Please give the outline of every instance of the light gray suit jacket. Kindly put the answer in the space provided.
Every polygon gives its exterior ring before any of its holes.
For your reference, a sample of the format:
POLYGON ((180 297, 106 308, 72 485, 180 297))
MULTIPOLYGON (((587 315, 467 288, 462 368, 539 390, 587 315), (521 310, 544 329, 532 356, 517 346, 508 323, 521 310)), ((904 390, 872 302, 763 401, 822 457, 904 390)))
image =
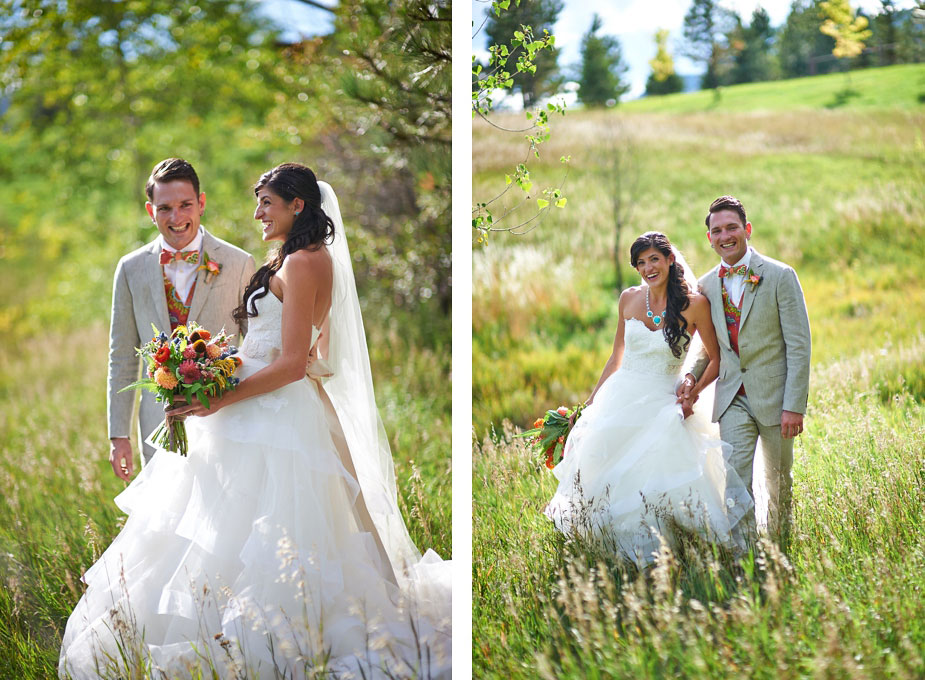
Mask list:
MULTIPOLYGON (((109 437, 129 437, 135 391, 118 393, 120 389, 140 378, 142 363, 135 350, 153 336, 152 325, 169 334, 170 328, 162 269, 159 262, 160 238, 122 257, 117 266, 114 278, 111 319, 107 406, 109 437)), ((239 324, 232 317, 232 312, 241 302, 244 289, 255 270, 255 261, 249 253, 213 236, 203 229, 202 249, 211 259, 221 264, 221 271, 206 283, 205 271, 199 271, 188 317, 214 333, 224 328, 231 335, 246 333, 246 323, 239 324)), ((139 416, 140 441, 144 441, 164 418, 163 406, 155 401, 155 395, 145 390, 142 394, 139 416)), ((146 462, 153 455, 154 449, 144 444, 143 451, 146 462)))
MULTIPOLYGON (((743 298, 738 340, 739 356, 731 348, 723 309, 721 281, 718 275, 719 265, 700 278, 700 284, 711 305, 711 313, 720 349, 720 367, 714 402, 713 421, 717 422, 733 400, 740 386, 744 384, 750 407, 758 421, 765 426, 780 425, 782 409, 805 414, 808 396, 811 344, 809 320, 802 290, 795 271, 788 265, 766 257, 753 250, 749 266, 762 279, 756 287, 746 282, 743 298)), ((708 363, 708 358, 704 349, 691 370, 698 379, 708 363)))

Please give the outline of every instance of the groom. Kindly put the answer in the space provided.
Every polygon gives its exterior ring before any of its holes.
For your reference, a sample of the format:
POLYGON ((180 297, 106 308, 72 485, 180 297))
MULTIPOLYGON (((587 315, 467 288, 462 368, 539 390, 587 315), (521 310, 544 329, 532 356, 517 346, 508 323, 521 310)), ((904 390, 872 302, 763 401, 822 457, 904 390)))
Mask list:
MULTIPOLYGON (((810 365, 810 328, 804 297, 796 274, 791 267, 761 255, 747 244, 753 230, 741 201, 731 196, 722 196, 712 203, 706 218, 707 234, 713 248, 723 261, 699 280, 702 291, 709 300, 720 349, 720 370, 716 389, 712 419, 719 422, 721 438, 732 446, 731 464, 752 493, 753 465, 757 443, 761 439, 768 495, 768 533, 784 548, 788 545, 791 525, 793 438, 802 432, 807 402, 810 365)), ((689 391, 706 367, 708 359, 703 351, 678 390, 686 410, 690 407, 689 391)), ((755 532, 755 516, 749 513, 747 531, 755 532)))
MULTIPOLYGON (((213 333, 225 329, 231 335, 246 332, 246 324, 238 324, 232 317, 232 311, 241 302, 244 288, 255 271, 254 259, 250 254, 209 234, 199 223, 206 204, 206 193, 200 193, 199 180, 194 168, 185 160, 170 157, 155 166, 146 184, 146 208, 160 235, 148 244, 124 256, 117 265, 114 280, 111 322, 107 405, 110 443, 110 462, 116 475, 127 482, 133 474, 133 454, 129 436, 135 393, 119 391, 138 379, 142 368, 136 349, 153 336, 152 324, 168 334, 178 326, 195 321, 213 333)), ((163 406, 155 401, 154 394, 143 390, 139 413, 139 441, 143 442, 164 418, 163 406)), ((143 462, 147 463, 155 451, 149 444, 142 444, 143 462)))

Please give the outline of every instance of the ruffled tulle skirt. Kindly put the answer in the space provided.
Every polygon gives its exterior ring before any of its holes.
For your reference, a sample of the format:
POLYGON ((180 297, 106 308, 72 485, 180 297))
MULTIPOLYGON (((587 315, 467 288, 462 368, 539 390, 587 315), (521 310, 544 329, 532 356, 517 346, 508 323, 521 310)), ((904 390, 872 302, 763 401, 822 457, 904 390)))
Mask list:
MULTIPOLYGON (((58 669, 62 678, 135 677, 129 670, 147 668, 152 677, 211 677, 213 667, 220 677, 320 677, 322 668, 334 677, 437 677, 449 675, 450 567, 430 551, 409 573, 401 590, 380 556, 373 536, 360 526, 353 508, 359 486, 342 464, 331 439, 317 385, 306 378, 268 394, 231 405, 206 418, 188 419, 189 457, 160 450, 115 502, 129 515, 122 532, 83 577, 87 589, 67 623, 58 669)), ((265 364, 245 358, 240 375, 245 378, 265 364)))
POLYGON ((685 420, 675 397, 676 377, 621 369, 610 376, 600 388, 592 405, 585 410, 568 439, 562 461, 553 469, 560 486, 544 511, 562 533, 595 539, 641 568, 652 563, 663 539, 671 544, 681 529, 701 532, 709 538, 733 548, 742 546, 742 538, 736 526, 754 504, 742 480, 727 462, 732 447, 721 441, 702 404, 697 404, 695 414, 685 420))

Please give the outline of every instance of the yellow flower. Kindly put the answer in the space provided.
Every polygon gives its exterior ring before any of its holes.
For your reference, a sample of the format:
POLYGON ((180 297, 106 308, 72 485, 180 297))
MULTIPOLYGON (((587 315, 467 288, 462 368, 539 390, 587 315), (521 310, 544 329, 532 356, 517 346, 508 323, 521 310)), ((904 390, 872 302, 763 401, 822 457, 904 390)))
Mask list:
POLYGON ((229 377, 235 372, 237 365, 235 361, 231 358, 216 360, 213 364, 219 368, 224 376, 229 377))
POLYGON ((154 378, 157 385, 166 389, 172 389, 177 386, 178 380, 174 374, 165 367, 159 367, 155 373, 154 378))

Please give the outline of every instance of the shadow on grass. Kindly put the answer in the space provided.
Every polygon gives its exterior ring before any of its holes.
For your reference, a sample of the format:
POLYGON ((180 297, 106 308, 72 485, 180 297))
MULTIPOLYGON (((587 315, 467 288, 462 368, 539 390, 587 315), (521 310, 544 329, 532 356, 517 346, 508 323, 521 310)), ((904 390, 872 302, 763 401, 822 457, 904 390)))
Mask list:
POLYGON ((829 102, 825 104, 825 108, 830 109, 836 109, 849 104, 851 100, 861 96, 860 92, 849 87, 846 88, 835 93, 834 98, 829 102))

